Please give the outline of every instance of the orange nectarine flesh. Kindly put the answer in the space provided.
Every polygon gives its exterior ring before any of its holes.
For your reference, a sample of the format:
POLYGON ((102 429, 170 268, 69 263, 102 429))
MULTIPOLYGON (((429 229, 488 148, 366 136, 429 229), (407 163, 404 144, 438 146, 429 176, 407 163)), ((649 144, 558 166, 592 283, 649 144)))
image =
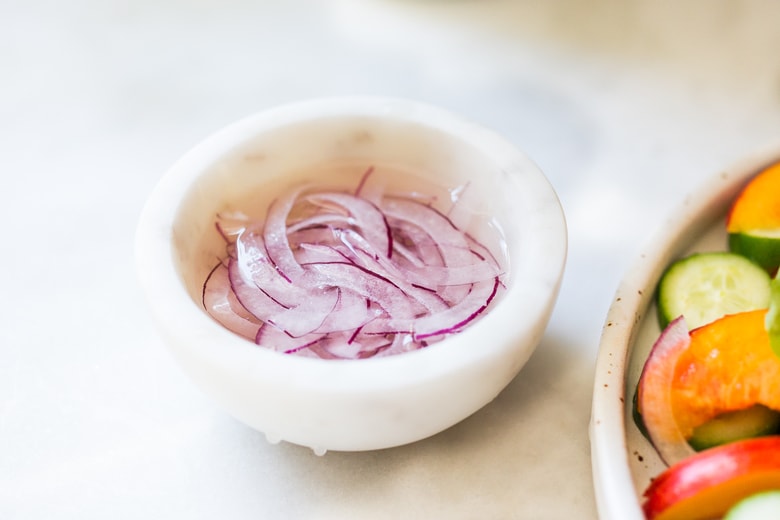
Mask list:
POLYGON ((694 429, 722 413, 745 409, 758 403, 780 412, 780 358, 772 351, 764 323, 766 309, 729 315, 690 332, 690 343, 687 349, 679 354, 671 389, 672 409, 677 426, 685 438, 690 438, 694 429))
POLYGON ((727 232, 736 233, 775 229, 780 229, 780 189, 780 162, 767 168, 761 172, 748 183, 734 202, 730 209, 727 221, 727 232))
POLYGON ((701 520, 719 517, 740 500, 758 492, 773 489, 780 489, 780 435, 740 441, 704 451, 673 466, 657 477, 646 490, 643 509, 648 520, 701 520))

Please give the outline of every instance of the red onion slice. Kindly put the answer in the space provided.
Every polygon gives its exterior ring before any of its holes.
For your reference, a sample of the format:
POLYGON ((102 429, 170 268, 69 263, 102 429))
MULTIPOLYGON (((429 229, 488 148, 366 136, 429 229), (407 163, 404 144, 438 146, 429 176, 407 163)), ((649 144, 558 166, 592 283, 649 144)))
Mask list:
POLYGON ((356 196, 338 193, 318 193, 307 196, 306 200, 315 204, 332 203, 342 207, 354 220, 356 228, 361 231, 366 241, 390 259, 393 250, 391 230, 384 214, 375 204, 356 196))
POLYGON ((389 279, 356 264, 345 262, 333 262, 306 265, 312 270, 323 284, 340 287, 345 290, 353 292, 379 304, 391 316, 401 318, 411 318, 416 316, 417 312, 413 303, 403 291, 389 279))
POLYGON ((332 311, 325 319, 317 331, 322 333, 337 332, 343 332, 351 334, 347 341, 354 340, 352 336, 356 337, 363 326, 382 315, 383 311, 380 307, 372 306, 366 298, 351 292, 341 290, 336 304, 332 311))
POLYGON ((392 334, 411 334, 414 341, 429 340, 436 336, 443 336, 459 332, 486 310, 502 286, 497 276, 494 280, 481 282, 473 285, 463 299, 443 312, 431 314, 413 319, 378 319, 371 322, 363 328, 363 333, 368 335, 375 334, 383 335, 392 334))
MULTIPOLYGON (((431 206, 410 199, 388 198, 383 208, 389 218, 407 222, 409 224, 418 226, 429 238, 441 255, 445 266, 458 266, 469 265, 473 260, 473 254, 465 235, 442 213, 431 206)), ((418 239, 422 244, 427 241, 418 239)))
POLYGON ((263 346, 282 353, 287 353, 306 354, 318 349, 312 348, 325 336, 321 334, 310 334, 300 337, 292 337, 280 329, 270 324, 264 324, 259 330, 255 338, 256 343, 263 346))
POLYGON ((230 330, 243 337, 254 340, 263 321, 258 320, 242 306, 231 289, 228 272, 224 264, 220 262, 211 272, 204 287, 202 298, 204 306, 215 320, 230 330))
MULTIPOLYGON (((228 264, 233 285, 235 290, 241 282, 248 285, 251 290, 259 290, 284 307, 292 307, 297 305, 308 296, 308 291, 291 283, 272 262, 262 240, 259 236, 251 234, 242 234, 235 244, 236 258, 228 264)), ((246 308, 254 313, 251 304, 239 296, 246 308)))
POLYGON ((291 281, 298 278, 302 274, 303 270, 297 262, 291 249, 287 234, 287 218, 298 196, 303 189, 302 187, 292 191, 284 197, 274 201, 269 208, 263 235, 268 255, 282 276, 291 281))
POLYGON ((290 225, 287 229, 288 236, 298 233, 304 230, 315 230, 319 232, 322 228, 334 226, 341 227, 351 226, 356 224, 355 219, 346 215, 328 214, 318 214, 298 221, 290 225))
POLYGON ((346 247, 346 251, 340 250, 342 255, 349 261, 358 265, 386 279, 390 280, 408 296, 431 312, 437 312, 443 310, 447 307, 446 302, 436 293, 435 285, 430 285, 432 280, 423 276, 418 276, 418 272, 408 271, 387 257, 374 250, 368 242, 363 239, 359 234, 351 230, 340 230, 335 234, 346 247))
POLYGON ((279 309, 277 313, 264 317, 264 321, 273 325, 293 337, 302 337, 318 330, 326 319, 336 307, 339 301, 339 292, 336 288, 317 293, 312 293, 297 306, 286 309, 279 309))
POLYGON ((461 330, 486 310, 496 295, 500 286, 500 281, 497 276, 492 282, 485 281, 474 284, 468 295, 461 301, 444 312, 423 317, 416 321, 414 335, 416 340, 424 339, 439 335, 455 333, 461 330))

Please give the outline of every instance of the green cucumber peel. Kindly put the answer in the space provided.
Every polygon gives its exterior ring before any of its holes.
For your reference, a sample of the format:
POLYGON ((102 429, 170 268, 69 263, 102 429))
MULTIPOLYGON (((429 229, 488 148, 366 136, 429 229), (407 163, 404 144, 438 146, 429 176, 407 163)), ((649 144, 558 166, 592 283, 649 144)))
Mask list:
POLYGON ((780 429, 780 412, 773 410, 757 403, 750 408, 723 413, 694 429, 693 436, 687 440, 694 450, 700 451, 738 440, 776 434, 780 429))
POLYGON ((771 346, 776 355, 780 356, 780 269, 770 284, 770 302, 768 311, 765 320, 765 325, 769 338, 771 346))

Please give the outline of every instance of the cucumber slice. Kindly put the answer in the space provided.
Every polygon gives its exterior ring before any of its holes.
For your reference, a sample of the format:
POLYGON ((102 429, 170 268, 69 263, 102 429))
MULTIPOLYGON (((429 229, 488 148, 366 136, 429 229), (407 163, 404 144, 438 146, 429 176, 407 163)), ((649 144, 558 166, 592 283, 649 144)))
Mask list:
POLYGON ((723 520, 777 520, 780 516, 780 490, 770 490, 756 493, 745 498, 736 503, 726 514, 723 520))
POLYGON ((780 431, 780 412, 773 410, 762 405, 755 405, 744 410, 729 412, 720 415, 695 429, 692 437, 687 440, 693 449, 700 451, 734 441, 761 436, 774 434, 780 431))
POLYGON ((741 233, 729 233, 728 242, 730 251, 744 256, 750 259, 770 273, 775 272, 780 264, 780 231, 776 230, 763 232, 763 234, 759 231, 749 233, 745 232, 741 233))
POLYGON ((769 305, 771 279, 766 271, 756 264, 739 254, 728 252, 712 252, 708 253, 697 253, 676 261, 669 266, 662 276, 658 286, 657 303, 660 324, 663 329, 674 319, 682 315, 691 330, 728 314, 765 308, 769 305))

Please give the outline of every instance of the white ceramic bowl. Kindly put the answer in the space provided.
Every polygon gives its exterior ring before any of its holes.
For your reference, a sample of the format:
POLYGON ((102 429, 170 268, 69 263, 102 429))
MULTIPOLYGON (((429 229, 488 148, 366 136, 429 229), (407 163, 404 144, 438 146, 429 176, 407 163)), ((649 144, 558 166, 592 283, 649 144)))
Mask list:
POLYGON ((665 221, 621 281, 603 328, 596 368, 590 429, 593 476, 599 515, 603 520, 642 520, 642 494, 652 480, 666 468, 656 451, 638 429, 632 418, 632 399, 642 368, 652 345, 660 333, 654 301, 655 289, 666 267, 675 259, 699 251, 727 251, 726 214, 735 197, 748 181, 766 166, 780 159, 780 145, 755 153, 714 176, 694 194, 687 196, 677 211, 665 221))
POLYGON ((141 216, 136 235, 137 271, 154 317, 172 353, 195 383, 239 420, 264 433, 270 441, 283 440, 313 448, 318 454, 328 450, 354 451, 386 448, 420 440, 450 427, 488 403, 515 377, 540 341, 556 298, 565 262, 567 239, 564 217, 555 192, 543 174, 524 154, 495 134, 437 108, 406 100, 366 97, 311 100, 272 109, 232 124, 191 150, 166 173, 152 193, 141 216), (214 229, 215 214, 222 210, 260 208, 288 184, 332 169, 333 164, 363 163, 344 180, 354 185, 366 164, 389 164, 425 177, 439 186, 468 186, 464 202, 475 211, 490 215, 503 232, 509 260, 508 288, 489 313, 462 332, 425 349, 388 357, 350 361, 313 359, 281 354, 258 346, 231 333, 211 319, 201 306, 202 285, 217 256, 224 255, 224 243, 214 229))

